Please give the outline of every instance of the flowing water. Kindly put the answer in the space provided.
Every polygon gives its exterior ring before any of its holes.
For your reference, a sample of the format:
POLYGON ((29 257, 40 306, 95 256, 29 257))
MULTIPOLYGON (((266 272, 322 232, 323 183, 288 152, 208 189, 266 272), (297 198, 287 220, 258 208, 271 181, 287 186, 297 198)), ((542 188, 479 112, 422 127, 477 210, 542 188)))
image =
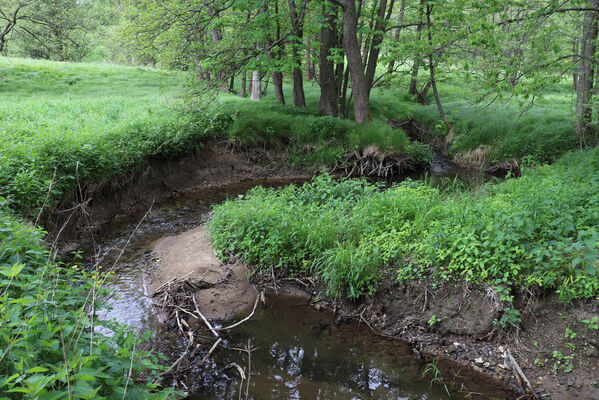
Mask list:
MULTIPOLYGON (((422 377, 423 363, 414 357, 410 348, 398 341, 376 336, 365 324, 351 323, 336 324, 332 314, 327 311, 317 311, 301 297, 278 297, 270 300, 266 308, 259 308, 252 319, 231 331, 226 339, 210 360, 207 368, 192 370, 184 383, 193 392, 192 399, 213 399, 238 398, 240 392, 256 399, 282 398, 287 399, 442 399, 447 397, 441 388, 433 387, 422 377), (236 369, 221 370, 232 362, 247 367, 248 354, 241 349, 249 347, 253 349, 250 353, 252 373, 249 381, 240 382, 236 369)), ((109 234, 96 247, 95 255, 88 257, 89 264, 98 264, 116 273, 111 285, 115 292, 108 302, 112 309, 103 316, 138 328, 155 332, 156 338, 153 342, 155 349, 174 359, 182 352, 183 344, 163 329, 149 298, 147 286, 151 271, 152 246, 160 238, 177 234, 202 224, 209 218, 211 206, 242 193, 257 185, 274 186, 297 183, 302 181, 272 179, 240 183, 216 189, 205 190, 163 206, 152 209, 141 223, 133 223, 109 234)), ((441 160, 430 169, 433 176, 457 176, 459 170, 451 169, 449 163, 441 160)), ((461 178, 470 179, 477 174, 466 174, 461 178)))

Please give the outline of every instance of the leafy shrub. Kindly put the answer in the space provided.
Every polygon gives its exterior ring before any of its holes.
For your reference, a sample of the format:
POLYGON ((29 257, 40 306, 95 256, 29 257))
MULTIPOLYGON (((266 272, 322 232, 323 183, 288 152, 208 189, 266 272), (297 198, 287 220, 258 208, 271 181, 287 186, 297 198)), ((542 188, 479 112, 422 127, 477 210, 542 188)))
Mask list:
POLYGON ((565 300, 596 297, 599 292, 599 150, 571 153, 552 166, 544 166, 528 172, 523 177, 485 188, 484 192, 450 192, 445 194, 432 187, 409 181, 385 190, 359 180, 335 181, 323 174, 306 186, 281 189, 256 189, 245 196, 217 207, 209 224, 213 242, 221 257, 233 252, 261 268, 284 268, 302 273, 311 273, 321 276, 332 294, 354 298, 374 292, 379 276, 378 271, 385 266, 396 265, 399 280, 410 280, 430 275, 439 280, 456 279, 486 285, 503 284, 507 291, 533 287, 555 290, 565 300))
POLYGON ((414 141, 410 141, 405 150, 406 154, 410 157, 410 159, 415 165, 426 166, 430 165, 432 163, 434 155, 431 146, 427 144, 414 141))
POLYGON ((8 399, 91 398, 120 399, 124 397, 136 399, 166 399, 173 391, 169 389, 161 390, 152 382, 157 380, 161 360, 156 355, 141 351, 136 332, 113 321, 92 320, 92 311, 104 307, 97 299, 106 293, 101 284, 106 276, 95 272, 86 272, 76 267, 48 263, 49 255, 44 243, 42 232, 16 219, 2 206, 0 210, 0 327, 0 392, 8 399), (108 328, 114 333, 110 338, 99 332, 99 328, 108 328), (129 376, 138 381, 128 382, 129 376))

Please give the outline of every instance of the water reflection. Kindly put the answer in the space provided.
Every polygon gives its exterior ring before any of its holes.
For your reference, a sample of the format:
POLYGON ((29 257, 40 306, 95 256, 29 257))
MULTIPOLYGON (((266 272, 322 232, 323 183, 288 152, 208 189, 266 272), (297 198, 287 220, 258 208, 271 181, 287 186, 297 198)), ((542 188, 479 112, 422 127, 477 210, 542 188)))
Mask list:
MULTIPOLYGON (((247 369, 247 355, 232 348, 243 348, 249 341, 254 349, 251 353, 252 373, 248 389, 246 380, 242 385, 243 395, 247 389, 251 399, 445 399, 444 393, 436 388, 431 389, 428 382, 422 378, 422 364, 412 356, 410 348, 400 342, 375 336, 367 326, 351 323, 335 324, 331 314, 324 311, 320 312, 294 297, 279 297, 267 308, 257 312, 254 319, 245 323, 232 332, 226 347, 215 355, 215 365, 239 364, 247 369)), ((238 399, 241 383, 238 374, 230 369, 228 376, 200 388, 191 399, 238 399)))

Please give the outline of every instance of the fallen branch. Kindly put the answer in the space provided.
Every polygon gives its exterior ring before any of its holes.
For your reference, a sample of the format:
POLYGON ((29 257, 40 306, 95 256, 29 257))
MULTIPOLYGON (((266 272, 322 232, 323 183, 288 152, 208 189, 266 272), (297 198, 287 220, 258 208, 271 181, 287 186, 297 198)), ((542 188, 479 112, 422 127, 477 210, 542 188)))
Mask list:
POLYGON ((210 349, 209 351, 202 360, 201 363, 203 363, 207 361, 208 359, 216 349, 221 342, 222 342, 222 338, 218 338, 218 339, 213 345, 210 349))
POLYGON ((534 396, 534 392, 535 393, 532 387, 532 386, 520 367, 513 356, 512 356, 511 352, 508 347, 507 351, 507 355, 512 365, 515 372, 516 377, 520 377, 525 383, 527 387, 534 396))
POLYGON ((210 323, 200 311, 197 302, 194 295, 192 293, 192 297, 193 301, 196 311, 198 314, 215 337, 220 338, 219 334, 216 331, 210 323))
POLYGON ((240 325, 250 319, 254 314, 257 307, 257 305, 261 297, 261 294, 258 294, 256 298, 254 306, 252 312, 245 318, 233 324, 226 327, 217 328, 218 331, 228 330, 236 327, 240 325))
POLYGON ((221 370, 225 371, 232 368, 236 368, 242 380, 245 380, 246 378, 245 372, 244 372, 243 368, 236 363, 230 363, 221 370))
POLYGON ((159 374, 162 376, 166 375, 175 369, 187 355, 191 346, 193 345, 194 337, 192 331, 188 331, 189 337, 189 341, 185 350, 181 356, 166 370, 159 374))

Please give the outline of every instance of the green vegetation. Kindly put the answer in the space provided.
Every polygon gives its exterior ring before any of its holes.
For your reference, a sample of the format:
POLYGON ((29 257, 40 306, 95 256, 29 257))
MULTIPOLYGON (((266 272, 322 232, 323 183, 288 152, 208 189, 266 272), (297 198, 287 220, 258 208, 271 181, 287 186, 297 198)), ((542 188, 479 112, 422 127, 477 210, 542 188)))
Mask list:
POLYGON ((179 74, 150 69, 88 64, 59 63, 0 58, 0 89, 3 99, 0 106, 0 195, 8 199, 8 206, 29 217, 37 214, 51 188, 45 207, 50 208, 64 196, 72 194, 78 176, 82 183, 102 184, 114 178, 140 169, 146 157, 172 157, 200 147, 205 136, 221 130, 223 116, 216 112, 198 114, 182 114, 173 109, 176 91, 182 80, 179 74))
POLYGON ((540 95, 533 106, 526 111, 515 101, 487 106, 481 105, 473 105, 466 101, 467 91, 456 88, 452 82, 448 82, 443 88, 443 93, 447 99, 444 105, 453 124, 452 138, 447 138, 448 131, 439 118, 438 112, 434 104, 414 109, 413 117, 427 132, 428 139, 447 147, 448 153, 467 163, 488 165, 514 159, 518 160, 529 159, 542 163, 553 162, 562 155, 578 146, 578 140, 572 133, 573 124, 572 95, 570 86, 565 83, 556 84, 540 95))
POLYGON ((172 390, 157 391, 157 374, 161 369, 158 357, 139 350, 141 346, 137 333, 112 321, 99 321, 95 313, 103 307, 100 299, 105 292, 104 283, 111 276, 98 271, 86 272, 76 266, 70 267, 53 263, 43 240, 43 232, 14 218, 4 205, 4 199, 0 198, 0 291, 0 391, 5 399, 103 398, 108 399, 166 399, 172 390), (102 327, 115 333, 109 337, 97 332, 102 327))
POLYGON ((326 175, 319 176, 310 184, 282 189, 255 189, 243 197, 217 206, 210 227, 213 242, 222 258, 233 252, 258 268, 286 268, 290 273, 319 275, 327 285, 330 294, 354 299, 374 292, 385 268, 395 268, 400 281, 430 277, 439 280, 460 280, 514 291, 536 287, 557 292, 563 300, 596 297, 599 293, 599 280, 597 274, 597 255, 599 244, 599 177, 599 150, 568 154, 553 166, 543 166, 526 172, 524 176, 473 192, 444 193, 423 184, 409 181, 385 190, 361 180, 334 180, 326 175))

